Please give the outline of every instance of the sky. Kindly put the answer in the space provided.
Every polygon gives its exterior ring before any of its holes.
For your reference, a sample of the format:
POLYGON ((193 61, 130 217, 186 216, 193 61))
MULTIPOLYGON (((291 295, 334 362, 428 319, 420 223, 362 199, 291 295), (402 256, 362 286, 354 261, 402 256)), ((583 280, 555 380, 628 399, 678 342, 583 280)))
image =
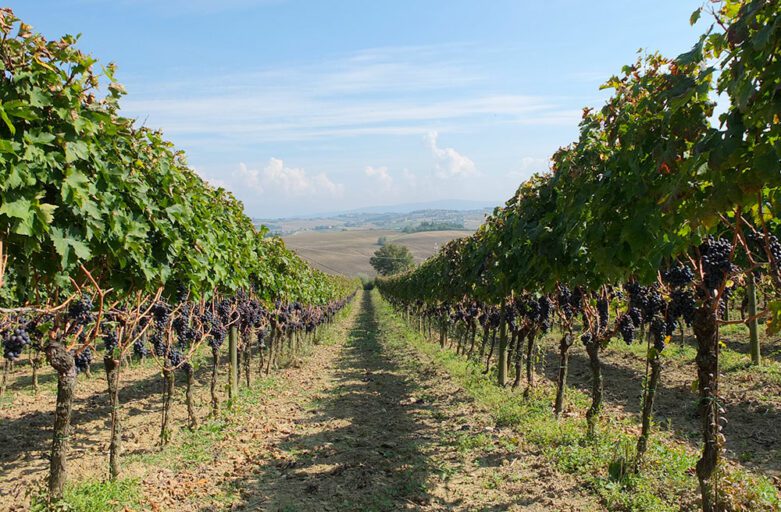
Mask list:
POLYGON ((340 211, 369 206, 463 198, 498 205, 508 199, 523 180, 548 168, 548 160, 555 150, 574 141, 583 107, 599 107, 609 93, 598 87, 624 65, 636 61, 640 49, 674 56, 689 50, 706 27, 689 25, 689 16, 704 1, 552 0, 541 2, 509 0, 5 0, 18 17, 49 38, 82 33, 79 46, 103 63, 116 62, 118 79, 129 92, 122 102, 122 113, 149 127, 158 128, 188 155, 188 161, 208 182, 232 190, 252 217, 272 218, 340 211))

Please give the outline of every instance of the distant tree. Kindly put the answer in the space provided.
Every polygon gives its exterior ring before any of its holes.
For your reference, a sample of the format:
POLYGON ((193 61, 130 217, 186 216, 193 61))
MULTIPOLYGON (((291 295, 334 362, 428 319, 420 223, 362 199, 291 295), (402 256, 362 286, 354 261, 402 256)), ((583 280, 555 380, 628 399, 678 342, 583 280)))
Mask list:
POLYGON ((387 237, 385 236, 380 236, 377 241, 377 245, 382 246, 384 246, 385 245, 387 241, 387 237))
POLYGON ((395 244, 386 244, 378 249, 371 258, 370 262, 373 267, 379 274, 384 276, 396 274, 412 267, 414 262, 413 256, 407 247, 395 244))

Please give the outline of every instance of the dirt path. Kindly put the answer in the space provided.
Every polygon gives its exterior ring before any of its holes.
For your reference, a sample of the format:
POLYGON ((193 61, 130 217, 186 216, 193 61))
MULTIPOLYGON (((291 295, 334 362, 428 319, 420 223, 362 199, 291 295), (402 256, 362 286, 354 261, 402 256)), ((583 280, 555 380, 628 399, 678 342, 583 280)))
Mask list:
MULTIPOLYGON (((343 343, 319 346, 301 367, 284 374, 284 392, 269 397, 257 410, 263 414, 226 443, 243 445, 244 449, 201 468, 193 468, 201 479, 213 483, 215 478, 230 500, 189 499, 175 507, 184 510, 348 511, 441 510, 601 510, 594 500, 581 492, 571 478, 555 472, 537 455, 520 452, 520 442, 511 432, 494 429, 488 414, 482 411, 434 365, 401 341, 401 336, 379 318, 370 293, 362 295, 351 318, 345 323, 343 343)), ((176 488, 182 480, 191 483, 195 474, 186 473, 172 479, 170 487, 176 488)))

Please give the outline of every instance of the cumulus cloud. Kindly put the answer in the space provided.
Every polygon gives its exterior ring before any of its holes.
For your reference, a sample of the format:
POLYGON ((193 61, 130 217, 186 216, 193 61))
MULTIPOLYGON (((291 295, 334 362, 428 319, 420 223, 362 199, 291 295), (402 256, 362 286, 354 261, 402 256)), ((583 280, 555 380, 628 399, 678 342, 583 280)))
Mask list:
POLYGON ((438 144, 438 134, 435 130, 426 134, 426 140, 430 150, 435 159, 436 171, 437 176, 442 178, 471 176, 477 174, 475 163, 468 157, 460 153, 453 148, 441 148, 438 144))
POLYGON ((367 166, 364 171, 367 176, 372 177, 381 184, 382 189, 387 191, 391 189, 393 184, 393 179, 388 172, 387 167, 379 167, 367 166))
POLYGON ((297 198, 311 196, 339 197, 343 194, 344 186, 334 182, 324 173, 309 175, 304 169, 285 166, 284 161, 277 158, 271 158, 266 166, 262 169, 252 169, 242 162, 234 174, 240 183, 240 186, 249 188, 260 195, 282 195, 286 197, 297 198))

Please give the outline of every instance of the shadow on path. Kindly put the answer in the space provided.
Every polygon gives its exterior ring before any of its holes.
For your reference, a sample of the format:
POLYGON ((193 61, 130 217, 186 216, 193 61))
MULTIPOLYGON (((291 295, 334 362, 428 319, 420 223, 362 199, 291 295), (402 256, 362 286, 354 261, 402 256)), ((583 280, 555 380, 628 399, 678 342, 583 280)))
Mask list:
POLYGON ((405 377, 380 344, 378 323, 371 295, 364 292, 359 316, 337 361, 332 385, 325 390, 326 397, 314 403, 316 409, 312 415, 299 422, 297 431, 284 440, 280 447, 286 456, 279 460, 266 462, 259 470, 258 478, 240 483, 246 497, 244 510, 305 511, 358 511, 415 509, 433 499, 425 491, 425 483, 431 472, 430 462, 425 455, 425 447, 435 435, 429 427, 416 421, 414 414, 428 406, 409 400, 417 385, 405 377))

